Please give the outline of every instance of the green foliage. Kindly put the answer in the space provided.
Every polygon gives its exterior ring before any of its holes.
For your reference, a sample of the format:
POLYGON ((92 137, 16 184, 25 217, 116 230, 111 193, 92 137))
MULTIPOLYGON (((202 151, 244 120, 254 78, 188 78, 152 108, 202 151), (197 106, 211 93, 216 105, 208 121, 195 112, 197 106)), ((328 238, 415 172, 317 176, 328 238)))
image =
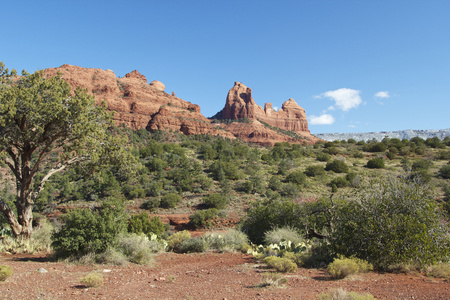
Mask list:
POLYGON ((369 149, 370 152, 382 152, 386 151, 387 148, 385 144, 383 143, 374 143, 376 144, 371 145, 369 149))
POLYGON ((206 233, 203 238, 208 242, 209 248, 222 252, 225 251, 240 251, 248 247, 248 237, 242 232, 234 229, 230 229, 225 232, 217 233, 206 233))
POLYGON ((168 247, 171 251, 172 250, 176 252, 179 252, 181 246, 184 241, 190 239, 191 237, 190 233, 186 230, 183 230, 172 235, 167 239, 168 247))
POLYGON ((164 245, 155 240, 150 240, 147 235, 141 234, 121 234, 117 239, 117 243, 116 249, 126 257, 129 261, 137 264, 146 265, 152 263, 154 253, 164 250, 164 245))
POLYGON ((270 268, 274 268, 275 269, 279 272, 288 273, 293 273, 297 271, 297 265, 291 260, 287 258, 283 258, 274 256, 269 256, 264 258, 264 263, 268 265, 270 268))
POLYGON ((181 200, 181 196, 177 194, 173 193, 170 193, 163 196, 160 203, 160 207, 165 208, 175 208, 181 200))
POLYGON ((103 274, 102 274, 98 272, 92 272, 87 275, 81 278, 80 279, 80 283, 89 288, 98 287, 102 286, 104 281, 103 274))
POLYGON ((441 177, 446 179, 450 179, 450 163, 448 164, 443 166, 439 169, 439 173, 441 177))
POLYGON ((11 276, 12 276, 13 272, 13 270, 11 266, 5 265, 1 265, 0 268, 0 282, 3 281, 4 281, 11 276))
POLYGON ((80 256, 90 252, 95 253, 99 253, 104 251, 113 244, 117 235, 125 231, 126 227, 125 216, 122 205, 118 203, 103 203, 102 207, 98 210, 84 209, 75 209, 66 214, 62 218, 64 224, 59 231, 54 233, 52 246, 57 254, 64 257, 73 256, 80 256))
POLYGON ((325 170, 324 170, 323 166, 319 165, 311 165, 307 167, 304 173, 309 177, 311 177, 322 176, 326 174, 325 170))
POLYGON ((151 221, 147 212, 143 212, 140 214, 136 214, 131 216, 128 222, 128 232, 137 234, 142 233, 146 235, 150 235, 152 233, 160 237, 165 230, 164 225, 158 216, 153 217, 151 221))
POLYGON ((203 199, 203 204, 208 208, 224 209, 227 206, 228 202, 226 195, 215 193, 207 195, 203 199))
POLYGON ((295 184, 300 185, 304 185, 306 182, 306 176, 303 172, 299 171, 295 171, 291 173, 286 177, 286 182, 294 183, 295 184))
POLYGON ((376 158, 370 159, 367 163, 367 167, 373 169, 380 169, 385 167, 385 163, 383 158, 377 157, 376 158))
POLYGON ((429 266, 426 268, 426 272, 427 276, 438 278, 441 278, 450 279, 450 263, 442 263, 438 264, 429 266))
POLYGON ((347 256, 353 255, 366 260, 378 267, 383 269, 390 265, 397 263, 415 263, 422 265, 448 259, 450 254, 448 230, 442 222, 430 188, 407 180, 394 178, 384 178, 378 181, 374 181, 360 191, 358 201, 351 201, 344 203, 336 211, 333 231, 331 235, 331 244, 337 253, 347 256))
POLYGON ((348 186, 349 183, 345 177, 337 177, 333 179, 330 184, 332 186, 336 186, 336 188, 340 188, 348 186))
POLYGON ((182 253, 201 253, 206 252, 209 248, 209 246, 208 241, 201 237, 196 237, 194 238, 187 239, 183 241, 182 241, 177 252, 182 253))
POLYGON ((269 231, 277 227, 284 227, 289 226, 295 228, 301 227, 300 214, 300 207, 293 201, 284 199, 269 201, 255 203, 248 211, 242 222, 242 229, 253 243, 260 244, 264 242, 264 233, 269 231))
POLYGON ((218 210, 215 208, 211 208, 204 210, 200 210, 194 213, 193 215, 189 216, 190 222, 195 228, 197 228, 204 227, 208 225, 208 221, 212 220, 218 217, 218 210))
POLYGON ((328 162, 326 165, 325 170, 328 171, 332 171, 336 173, 347 173, 349 169, 347 165, 343 161, 335 159, 331 162, 328 162))
POLYGON ((107 133, 107 129, 110 125, 111 116, 103 105, 95 106, 95 98, 79 87, 73 93, 70 85, 58 75, 51 77, 45 76, 43 70, 30 75, 24 75, 15 81, 9 80, 9 75, 4 72, 0 75, 0 81, 2 85, 0 91, 0 147, 2 151, 1 161, 9 166, 22 191, 17 193, 15 201, 16 206, 21 208, 18 212, 18 216, 12 213, 11 207, 0 199, 0 206, 15 236, 24 235, 27 239, 32 233, 32 214, 33 206, 51 176, 66 169, 71 166, 80 165, 86 174, 91 173, 94 168, 112 163, 121 164, 127 168, 133 166, 132 159, 124 149, 125 141, 107 133), (37 172, 41 172, 44 176, 37 178, 37 172), (53 155, 57 149, 59 155, 53 155))
POLYGON ((347 277, 347 276, 367 272, 373 269, 373 265, 364 260, 353 257, 349 258, 343 257, 342 256, 338 258, 335 258, 333 262, 328 265, 327 270, 332 276, 333 278, 340 279, 347 277))

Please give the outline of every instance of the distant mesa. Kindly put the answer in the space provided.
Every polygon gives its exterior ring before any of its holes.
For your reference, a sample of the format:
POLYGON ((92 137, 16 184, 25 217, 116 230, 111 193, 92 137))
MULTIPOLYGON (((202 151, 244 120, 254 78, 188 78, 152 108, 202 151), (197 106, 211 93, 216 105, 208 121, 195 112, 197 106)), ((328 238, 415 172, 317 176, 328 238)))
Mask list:
POLYGON ((187 135, 204 134, 234 139, 239 138, 245 141, 263 145, 272 145, 278 142, 301 143, 311 144, 320 140, 309 133, 305 110, 292 99, 287 100, 278 111, 273 110, 272 104, 266 102, 264 109, 255 103, 251 89, 239 82, 235 82, 234 86, 229 90, 223 110, 216 115, 215 119, 209 119, 202 115, 200 106, 176 97, 175 93, 169 94, 165 92, 165 86, 162 82, 154 80, 147 84, 147 78, 136 70, 127 74, 122 78, 116 77, 113 71, 100 69, 86 68, 70 65, 64 65, 58 68, 50 68, 43 71, 49 76, 60 74, 73 88, 80 87, 85 89, 95 97, 97 103, 106 102, 108 110, 115 112, 114 119, 116 124, 124 124, 134 130, 144 128, 151 131, 159 130, 179 132, 187 135))

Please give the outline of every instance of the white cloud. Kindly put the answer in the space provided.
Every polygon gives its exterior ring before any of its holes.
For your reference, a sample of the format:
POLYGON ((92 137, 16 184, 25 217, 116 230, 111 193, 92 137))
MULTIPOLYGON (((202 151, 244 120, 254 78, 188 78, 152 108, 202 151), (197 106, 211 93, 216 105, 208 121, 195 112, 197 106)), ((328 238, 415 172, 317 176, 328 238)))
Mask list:
POLYGON ((310 116, 310 122, 308 122, 312 125, 330 125, 334 123, 335 121, 334 117, 332 115, 328 114, 323 114, 320 116, 313 116, 315 115, 310 116))
POLYGON ((271 108, 274 110, 277 111, 279 110, 279 107, 275 106, 271 108))
POLYGON ((351 109, 359 106, 362 102, 360 95, 360 91, 352 89, 345 88, 341 88, 333 91, 328 91, 315 97, 318 98, 323 98, 325 97, 335 101, 335 105, 340 109, 344 111, 347 111, 351 109))
POLYGON ((390 93, 387 91, 381 91, 377 92, 374 96, 377 98, 390 98, 390 93))

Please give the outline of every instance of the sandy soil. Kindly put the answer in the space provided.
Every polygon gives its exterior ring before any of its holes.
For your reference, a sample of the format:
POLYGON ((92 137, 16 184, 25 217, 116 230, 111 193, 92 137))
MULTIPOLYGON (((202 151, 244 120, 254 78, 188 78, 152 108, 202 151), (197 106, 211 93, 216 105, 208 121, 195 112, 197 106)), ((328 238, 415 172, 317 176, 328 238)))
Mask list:
POLYGON ((340 287, 348 291, 367 292, 379 299, 450 299, 450 282, 442 279, 429 278, 420 274, 383 274, 374 272, 340 280, 332 280, 323 269, 300 269, 295 273, 282 275, 288 279, 284 287, 260 287, 264 273, 271 271, 256 263, 251 256, 238 253, 175 254, 170 252, 156 256, 152 266, 143 266, 131 264, 124 266, 109 266, 103 265, 83 266, 51 261, 44 255, 0 255, 0 264, 10 265, 15 273, 4 282, 0 282, 0 299, 316 299, 318 294, 340 287), (89 288, 80 284, 80 278, 93 271, 103 272, 104 280, 103 287, 89 288), (47 273, 37 272, 39 268, 47 269, 47 273))

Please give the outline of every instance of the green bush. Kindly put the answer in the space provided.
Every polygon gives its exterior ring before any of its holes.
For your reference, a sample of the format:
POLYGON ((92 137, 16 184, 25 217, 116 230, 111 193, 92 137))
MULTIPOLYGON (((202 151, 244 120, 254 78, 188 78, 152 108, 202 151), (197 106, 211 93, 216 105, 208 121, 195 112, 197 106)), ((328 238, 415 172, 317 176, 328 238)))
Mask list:
POLYGON ((440 176, 446 179, 450 179, 450 164, 447 164, 440 168, 439 172, 440 176))
POLYGON ((380 169, 385 167, 385 163, 383 158, 377 158, 379 157, 371 159, 367 163, 367 167, 373 169, 380 169))
POLYGON ((331 159, 331 155, 327 153, 321 152, 322 153, 318 153, 316 157, 317 160, 320 161, 326 162, 330 160, 331 159))
POLYGON ((385 144, 380 142, 380 143, 373 144, 370 148, 369 151, 372 152, 382 152, 386 151, 387 148, 385 144))
POLYGON ((442 263, 438 264, 429 266, 426 268, 426 272, 427 276, 429 276, 437 278, 441 278, 450 279, 450 263, 442 263))
POLYGON ((275 269, 279 272, 288 273, 292 273, 297 271, 297 264, 296 264, 291 260, 287 258, 278 257, 274 256, 269 256, 264 258, 264 263, 268 265, 270 268, 274 268, 275 269))
POLYGON ((332 171, 336 173, 347 173, 349 169, 349 167, 343 161, 335 159, 331 162, 328 162, 326 165, 325 170, 328 171, 332 171))
POLYGON ((327 270, 332 276, 334 278, 339 279, 344 278, 350 275, 362 273, 367 272, 373 270, 373 266, 369 263, 367 261, 352 257, 353 258, 349 258, 342 257, 338 258, 336 257, 332 263, 328 265, 327 270))
POLYGON ((286 177, 286 182, 294 183, 298 185, 303 185, 306 181, 306 176, 303 172, 299 171, 295 171, 291 173, 286 177))
POLYGON ((333 179, 330 184, 332 187, 333 185, 336 186, 338 188, 340 188, 348 186, 349 183, 345 177, 337 177, 333 179))
POLYGON ((277 227, 282 227, 289 226, 295 228, 299 228, 301 223, 300 214, 301 214, 299 205, 292 201, 285 199, 278 200, 272 200, 256 202, 247 212, 247 214, 241 222, 243 232, 245 232, 253 243, 260 244, 264 243, 264 233, 269 231, 277 227))
POLYGON ((450 256, 448 229, 443 223, 431 190, 428 186, 393 177, 395 178, 380 178, 371 182, 359 191, 358 200, 345 202, 336 210, 333 221, 334 227, 331 236, 331 243, 336 253, 348 256, 357 256, 370 262, 378 268, 385 269, 390 265, 398 263, 410 263, 422 265, 448 260, 450 256))
POLYGON ((181 196, 175 193, 169 193, 162 197, 160 204, 160 207, 165 208, 175 208, 181 200, 181 196))
POLYGON ((140 214, 132 215, 128 222, 128 232, 137 234, 142 233, 148 235, 152 233, 160 237, 165 230, 164 225, 158 216, 156 216, 149 220, 149 216, 147 212, 143 212, 140 214))
POLYGON ((193 215, 189 216, 190 222, 195 228, 198 228, 207 226, 208 222, 209 221, 218 217, 218 213, 219 211, 215 208, 209 208, 211 209, 196 211, 193 215))
POLYGON ((142 204, 141 208, 150 210, 151 211, 152 211, 157 208, 160 207, 161 203, 161 200, 159 198, 155 197, 153 198, 151 198, 147 201, 142 204))
POLYGON ((95 253, 99 253, 104 251, 114 243, 116 236, 126 230, 125 216, 122 205, 119 203, 104 202, 99 210, 83 209, 75 209, 68 213, 62 216, 62 220, 64 224, 59 231, 54 233, 52 246, 57 254, 65 257, 70 256, 81 256, 90 252, 95 253))
POLYGON ((193 238, 187 239, 181 242, 178 252, 181 253, 201 253, 205 252, 209 249, 209 245, 207 241, 204 238, 200 237, 197 237, 193 238))
POLYGON ((122 235, 118 238, 117 249, 127 257, 129 261, 137 264, 146 265, 150 264, 153 260, 153 254, 163 250, 163 245, 155 241, 151 241, 146 235, 142 234, 125 234, 127 235, 122 235))
POLYGON ((184 241, 190 239, 191 237, 190 233, 186 230, 183 230, 172 235, 167 239, 168 247, 171 251, 172 250, 176 252, 179 252, 181 246, 184 241))
POLYGON ((228 201, 226 196, 221 194, 215 193, 211 194, 210 194, 203 198, 203 204, 208 208, 224 209, 227 205, 228 201))
POLYGON ((304 173, 309 177, 321 176, 326 174, 324 169, 323 166, 319 165, 312 165, 307 167, 304 173))
POLYGON ((11 266, 5 265, 1 265, 0 268, 0 281, 4 281, 11 276, 12 276, 13 272, 13 270, 11 266))

